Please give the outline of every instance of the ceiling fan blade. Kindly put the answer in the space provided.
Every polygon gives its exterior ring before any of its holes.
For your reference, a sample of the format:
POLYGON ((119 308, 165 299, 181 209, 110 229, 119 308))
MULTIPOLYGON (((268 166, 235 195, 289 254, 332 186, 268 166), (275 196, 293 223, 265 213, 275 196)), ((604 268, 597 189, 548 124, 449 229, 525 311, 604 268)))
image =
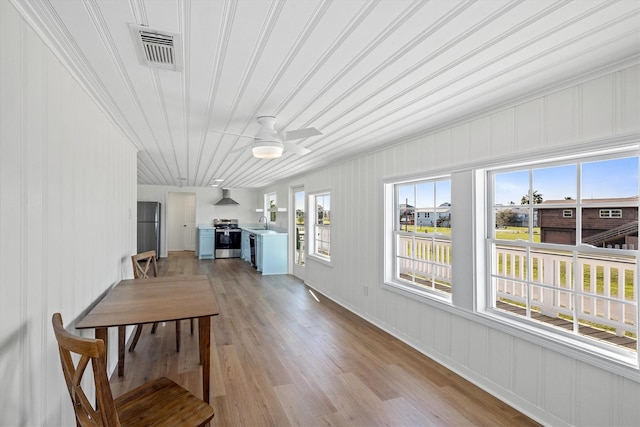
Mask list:
POLYGON ((228 155, 229 154, 235 153, 247 150, 250 148, 251 144, 246 144, 228 151, 228 155))
POLYGON ((289 141, 293 140, 306 138, 323 134, 315 128, 306 128, 302 129, 282 132, 282 137, 283 141, 289 141))
POLYGON ((284 147, 286 151, 291 152, 295 154, 302 155, 308 154, 311 150, 307 149, 308 148, 301 147, 293 143, 289 142, 283 142, 284 147))
POLYGON ((222 133, 220 134, 225 134, 242 137, 249 138, 254 138, 254 136, 248 135, 239 134, 230 132, 215 130, 211 130, 211 132, 222 133))

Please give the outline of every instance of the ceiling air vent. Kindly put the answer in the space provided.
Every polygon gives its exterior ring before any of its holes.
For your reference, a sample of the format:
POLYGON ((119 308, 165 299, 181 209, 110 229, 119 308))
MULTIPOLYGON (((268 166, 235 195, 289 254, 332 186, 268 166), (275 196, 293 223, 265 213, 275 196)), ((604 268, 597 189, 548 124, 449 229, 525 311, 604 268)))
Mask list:
POLYGON ((178 34, 157 30, 142 26, 130 24, 130 28, 141 64, 148 67, 161 69, 178 71, 182 70, 182 63, 181 40, 178 34))

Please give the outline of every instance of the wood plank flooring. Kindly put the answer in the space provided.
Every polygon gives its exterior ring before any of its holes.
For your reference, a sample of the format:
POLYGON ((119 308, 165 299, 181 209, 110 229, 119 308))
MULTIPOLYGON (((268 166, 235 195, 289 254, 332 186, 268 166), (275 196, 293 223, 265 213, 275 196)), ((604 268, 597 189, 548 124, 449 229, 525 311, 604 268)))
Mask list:
MULTIPOLYGON (((459 426, 480 425, 503 426, 531 426, 537 423, 386 333, 318 294, 319 304, 303 283, 292 275, 262 276, 240 259, 198 261, 192 252, 171 252, 168 258, 159 261, 160 275, 207 274, 216 294, 221 315, 212 318, 212 354, 211 403, 216 412, 211 426, 459 426)), ((153 336, 147 324, 134 353, 127 352, 124 377, 113 376, 111 382, 113 393, 117 396, 151 378, 166 375, 201 397, 201 377, 197 354, 197 336, 189 333, 188 320, 182 324, 182 351, 175 352, 174 324, 161 325, 153 336)))

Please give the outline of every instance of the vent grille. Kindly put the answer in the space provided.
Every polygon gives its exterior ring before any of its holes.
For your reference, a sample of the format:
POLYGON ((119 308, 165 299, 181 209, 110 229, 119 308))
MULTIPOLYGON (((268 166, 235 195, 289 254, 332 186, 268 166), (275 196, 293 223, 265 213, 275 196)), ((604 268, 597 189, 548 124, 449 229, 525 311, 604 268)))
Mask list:
POLYGON ((135 25, 131 25, 131 32, 135 42, 141 64, 149 67, 170 70, 181 71, 182 56, 180 50, 180 37, 176 34, 151 29, 135 25))
POLYGON ((168 37, 165 35, 160 35, 152 33, 141 32, 140 35, 147 61, 157 63, 175 65, 174 54, 173 37, 168 37))

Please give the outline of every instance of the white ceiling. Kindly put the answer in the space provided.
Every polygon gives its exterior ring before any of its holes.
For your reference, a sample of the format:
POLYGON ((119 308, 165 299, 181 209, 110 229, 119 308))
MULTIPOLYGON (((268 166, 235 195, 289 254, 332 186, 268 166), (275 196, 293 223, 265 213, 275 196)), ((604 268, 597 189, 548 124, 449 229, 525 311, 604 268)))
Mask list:
POLYGON ((89 90, 138 151, 138 183, 143 184, 205 186, 220 177, 224 188, 255 188, 403 140, 476 112, 557 84, 590 71, 638 59, 640 52, 640 0, 605 1, 597 0, 455 1, 273 0, 11 0, 89 90), (258 130, 256 115, 277 115, 276 130, 316 127, 324 134, 296 142, 313 151, 304 156, 287 153, 275 160, 254 159, 249 149, 229 152, 250 143, 251 139, 211 132, 217 130, 253 135, 258 130), (179 72, 147 68, 140 65, 128 24, 143 24, 150 28, 177 33, 182 37, 183 69, 179 72))

